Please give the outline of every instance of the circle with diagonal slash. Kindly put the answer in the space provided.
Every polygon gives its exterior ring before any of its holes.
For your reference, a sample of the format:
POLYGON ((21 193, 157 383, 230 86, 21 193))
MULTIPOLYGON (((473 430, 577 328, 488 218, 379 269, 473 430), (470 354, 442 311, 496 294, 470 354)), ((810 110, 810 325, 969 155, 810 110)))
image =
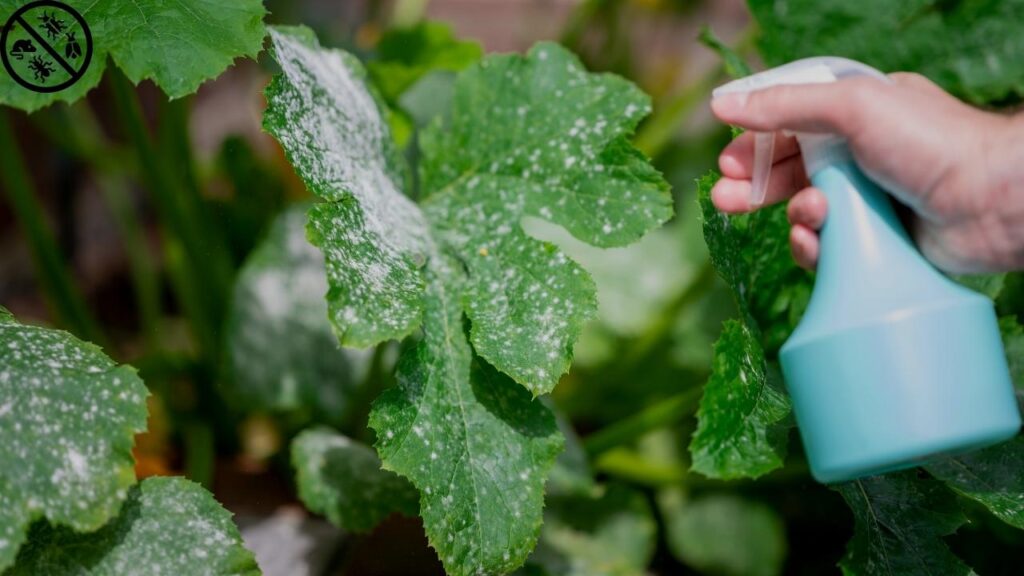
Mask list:
POLYGON ((21 7, 7 19, 0 34, 0 57, 7 72, 20 85, 35 92, 48 93, 60 91, 74 84, 84 75, 92 58, 93 44, 91 33, 83 17, 68 5, 52 0, 37 0, 21 7))

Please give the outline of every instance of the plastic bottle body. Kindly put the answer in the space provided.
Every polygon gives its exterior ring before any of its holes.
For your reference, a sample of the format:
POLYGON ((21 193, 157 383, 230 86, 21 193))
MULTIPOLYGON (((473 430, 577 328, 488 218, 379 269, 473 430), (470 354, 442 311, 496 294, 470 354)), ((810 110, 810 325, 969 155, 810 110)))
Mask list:
POLYGON ((781 364, 813 475, 822 482, 837 482, 911 466, 936 455, 964 451, 1005 440, 1018 433, 1021 421, 991 300, 948 280, 921 256, 896 216, 887 194, 870 181, 846 153, 812 171, 812 183, 824 192, 829 202, 829 216, 821 232, 821 254, 813 296, 799 325, 780 351, 781 364))

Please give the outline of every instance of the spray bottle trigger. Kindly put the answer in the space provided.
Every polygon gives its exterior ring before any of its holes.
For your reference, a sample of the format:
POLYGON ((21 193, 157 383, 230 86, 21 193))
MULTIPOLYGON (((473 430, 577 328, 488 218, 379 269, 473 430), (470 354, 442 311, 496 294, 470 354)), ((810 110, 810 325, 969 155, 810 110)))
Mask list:
POLYGON ((772 167, 775 143, 775 134, 771 132, 756 132, 754 136, 754 168, 752 176, 752 186, 750 200, 750 205, 755 208, 761 206, 765 200, 772 167))

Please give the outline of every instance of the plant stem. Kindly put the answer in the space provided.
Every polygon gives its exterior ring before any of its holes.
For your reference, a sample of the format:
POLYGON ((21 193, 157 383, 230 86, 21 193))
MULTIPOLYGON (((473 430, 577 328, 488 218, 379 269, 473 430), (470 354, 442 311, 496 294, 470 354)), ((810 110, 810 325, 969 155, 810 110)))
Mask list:
MULTIPOLYGON (((706 100, 712 88, 725 76, 724 65, 719 65, 693 83, 685 86, 676 94, 665 101, 657 104, 654 114, 646 121, 638 132, 634 140, 635 146, 651 158, 656 157, 670 141, 679 128, 698 105, 706 100)), ((752 48, 755 28, 752 24, 740 33, 736 46, 736 52, 747 52, 752 48)))
POLYGON ((0 156, 0 177, 6 190, 16 217, 28 241, 32 254, 39 282, 56 317, 75 334, 82 338, 102 345, 106 340, 90 312, 83 297, 76 289, 75 280, 58 248, 44 215, 44 210, 34 192, 7 114, 0 112, 0 149, 5 150, 0 156))
POLYGON ((38 123, 51 138, 67 151, 93 166, 98 187, 111 212, 128 260, 139 319, 146 345, 154 352, 160 345, 160 318, 161 314, 159 274, 148 249, 143 226, 132 203, 127 183, 124 178, 123 163, 110 164, 108 160, 118 153, 104 135, 95 116, 85 101, 71 106, 56 106, 53 115, 36 115, 41 119, 38 123))
POLYGON ((702 395, 702 388, 693 388, 660 401, 629 417, 619 421, 583 439, 583 446, 589 457, 594 458, 612 449, 637 439, 652 431, 672 424, 693 413, 697 406, 702 395))
POLYGON ((630 372, 637 366, 647 360, 649 356, 658 346, 662 342, 669 338, 678 316, 684 309, 695 302, 713 287, 717 277, 715 269, 709 260, 705 260, 688 286, 682 291, 663 309, 656 322, 627 348, 615 371, 617 375, 630 372))
POLYGON ((94 171, 106 174, 137 176, 138 168, 132 152, 123 146, 116 146, 105 138, 97 120, 87 102, 83 100, 73 105, 60 104, 54 105, 49 113, 45 112, 37 113, 30 116, 36 128, 67 153, 92 167, 94 171))
POLYGON ((204 422, 198 420, 194 420, 183 424, 182 431, 185 451, 184 458, 184 470, 187 477, 211 491, 213 487, 215 455, 214 436, 211 427, 204 422))
POLYGON ((167 165, 157 152, 142 115, 141 106, 134 88, 122 72, 113 72, 111 76, 116 109, 120 122, 138 155, 143 179, 151 192, 157 208, 170 236, 165 242, 168 252, 168 269, 174 286, 191 321, 193 332, 205 358, 212 363, 216 362, 219 346, 218 327, 230 280, 230 271, 226 272, 223 263, 223 246, 216 245, 183 203, 190 195, 181 182, 180 174, 167 165))
POLYGON ((144 231, 133 206, 126 182, 117 176, 97 174, 98 186, 112 214, 127 257, 140 325, 143 333, 143 339, 149 351, 155 351, 161 347, 161 313, 160 278, 147 244, 144 231))

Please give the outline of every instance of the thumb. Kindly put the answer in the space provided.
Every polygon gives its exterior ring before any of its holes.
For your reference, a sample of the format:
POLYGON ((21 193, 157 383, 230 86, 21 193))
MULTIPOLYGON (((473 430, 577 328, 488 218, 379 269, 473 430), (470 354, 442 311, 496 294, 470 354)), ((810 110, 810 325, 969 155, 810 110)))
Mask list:
POLYGON ((849 136, 863 124, 862 120, 870 115, 870 110, 890 96, 889 86, 880 80, 866 77, 845 79, 835 83, 778 86, 752 92, 728 94, 714 99, 711 104, 712 110, 717 117, 724 122, 757 131, 789 130, 816 133, 829 132, 849 136))

